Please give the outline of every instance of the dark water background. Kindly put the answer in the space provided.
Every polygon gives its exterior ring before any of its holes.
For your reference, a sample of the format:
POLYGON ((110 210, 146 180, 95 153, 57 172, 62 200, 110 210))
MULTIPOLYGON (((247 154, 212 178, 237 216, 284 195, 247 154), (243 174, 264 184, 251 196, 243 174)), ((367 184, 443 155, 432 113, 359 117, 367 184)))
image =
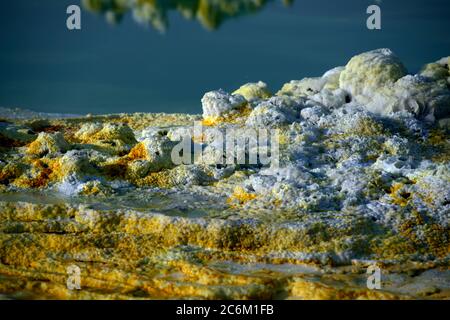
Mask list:
POLYGON ((175 10, 169 10, 167 18, 169 24, 164 34, 150 26, 137 23, 130 12, 125 12, 121 22, 114 26, 106 22, 103 15, 82 10, 82 31, 68 31, 66 27, 66 7, 71 4, 80 4, 78 0, 1 0, 0 19, 0 107, 19 107, 45 112, 71 113, 164 112, 178 112, 201 113, 200 99, 205 91, 221 88, 231 91, 247 82, 263 80, 276 92, 284 82, 309 76, 318 76, 330 68, 345 64, 351 56, 364 51, 387 46, 395 51, 411 72, 417 72, 423 64, 450 55, 450 0, 392 0, 388 1, 362 0, 327 1, 323 0, 298 0, 286 8, 281 1, 259 1, 264 4, 257 10, 223 18, 212 32, 196 20, 188 20, 175 10), (379 4, 382 10, 382 31, 369 31, 366 27, 366 7, 371 4, 379 4))

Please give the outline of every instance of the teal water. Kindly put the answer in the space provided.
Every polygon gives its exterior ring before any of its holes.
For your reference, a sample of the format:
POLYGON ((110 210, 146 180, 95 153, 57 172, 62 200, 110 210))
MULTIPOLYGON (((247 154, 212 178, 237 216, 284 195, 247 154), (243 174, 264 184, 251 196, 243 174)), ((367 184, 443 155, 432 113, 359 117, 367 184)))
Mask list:
MULTIPOLYGON (((188 16, 190 8, 197 5, 197 0, 159 0, 162 15, 153 12, 153 23, 138 23, 132 13, 116 5, 116 14, 103 12, 93 13, 82 6, 82 31, 68 31, 66 27, 66 7, 71 4, 80 4, 78 0, 3 1, 0 13, 0 107, 20 107, 37 111, 80 114, 90 113, 143 112, 201 112, 200 99, 205 91, 221 88, 230 91, 247 82, 263 80, 275 91, 286 81, 319 75, 333 67, 345 64, 351 56, 364 51, 387 46, 396 52, 411 72, 417 72, 422 64, 450 55, 450 4, 449 0, 407 1, 346 0, 340 1, 310 0, 294 0, 289 7, 278 0, 201 0, 224 9, 225 13, 217 14, 211 9, 211 21, 200 21, 194 17, 188 20, 180 11, 188 16), (382 31, 369 31, 366 27, 366 7, 377 2, 382 10, 382 31), (119 20, 114 26, 105 20, 119 20)), ((117 3, 124 3, 129 0, 104 0, 99 11, 110 9, 117 3)), ((99 4, 102 0, 90 1, 99 4)))

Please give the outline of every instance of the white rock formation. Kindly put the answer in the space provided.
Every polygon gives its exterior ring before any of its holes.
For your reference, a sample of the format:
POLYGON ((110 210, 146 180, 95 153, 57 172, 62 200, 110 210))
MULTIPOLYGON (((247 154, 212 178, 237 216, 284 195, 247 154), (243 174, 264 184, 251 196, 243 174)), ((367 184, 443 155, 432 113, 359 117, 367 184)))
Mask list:
POLYGON ((204 95, 201 101, 203 109, 203 118, 217 118, 222 116, 228 113, 245 105, 246 101, 244 97, 240 95, 232 95, 221 89, 220 90, 208 92, 204 95))
POLYGON ((340 75, 340 88, 345 90, 355 97, 362 96, 371 97, 378 90, 391 85, 406 74, 406 69, 396 55, 390 49, 379 49, 357 55, 350 60, 340 75))
POLYGON ((252 102, 256 100, 267 99, 271 97, 272 95, 269 90, 266 83, 260 81, 256 83, 249 83, 245 84, 242 86, 237 90, 233 92, 233 95, 240 95, 244 97, 247 101, 252 102))

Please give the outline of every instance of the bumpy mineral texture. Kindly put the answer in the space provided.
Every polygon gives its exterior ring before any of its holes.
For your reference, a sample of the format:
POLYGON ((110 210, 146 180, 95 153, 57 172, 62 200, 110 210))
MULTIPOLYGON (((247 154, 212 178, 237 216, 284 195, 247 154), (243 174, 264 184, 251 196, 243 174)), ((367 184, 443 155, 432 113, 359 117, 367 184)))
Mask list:
POLYGON ((274 96, 263 82, 245 84, 232 94, 220 90, 206 93, 202 100, 203 116, 175 114, 126 114, 83 117, 0 111, 0 294, 10 298, 58 298, 62 299, 131 298, 180 298, 233 299, 267 298, 340 299, 450 298, 449 250, 450 246, 450 138, 449 134, 450 102, 448 57, 426 65, 418 75, 410 75, 396 56, 387 48, 356 55, 346 66, 332 69, 321 77, 289 81, 274 96), (251 132, 261 128, 278 130, 279 162, 277 166, 261 161, 228 163, 220 153, 226 131, 231 128, 251 132), (381 290, 370 290, 366 285, 366 267, 375 264, 382 269, 381 290), (80 272, 80 291, 67 285, 75 269, 80 272), (176 153, 183 161, 173 162, 174 149, 187 139, 188 149, 176 153), (203 126, 200 133, 193 124, 203 126), (200 157, 194 150, 204 151, 200 157))

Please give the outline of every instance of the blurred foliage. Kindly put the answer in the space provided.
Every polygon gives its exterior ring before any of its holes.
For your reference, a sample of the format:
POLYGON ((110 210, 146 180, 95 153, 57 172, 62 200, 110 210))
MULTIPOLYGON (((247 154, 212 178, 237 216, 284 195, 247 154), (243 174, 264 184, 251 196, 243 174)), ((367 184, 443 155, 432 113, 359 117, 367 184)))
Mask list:
MULTIPOLYGON (((210 30, 217 29, 222 23, 228 19, 256 12, 275 0, 82 0, 83 6, 90 11, 102 14, 106 17, 107 21, 114 24, 120 22, 127 12, 132 12, 133 17, 136 21, 145 25, 149 25, 162 32, 166 31, 169 25, 168 13, 172 11, 178 11, 181 15, 187 19, 196 19, 206 28, 210 30)), ((282 0, 283 4, 290 5, 294 0, 282 0)))

